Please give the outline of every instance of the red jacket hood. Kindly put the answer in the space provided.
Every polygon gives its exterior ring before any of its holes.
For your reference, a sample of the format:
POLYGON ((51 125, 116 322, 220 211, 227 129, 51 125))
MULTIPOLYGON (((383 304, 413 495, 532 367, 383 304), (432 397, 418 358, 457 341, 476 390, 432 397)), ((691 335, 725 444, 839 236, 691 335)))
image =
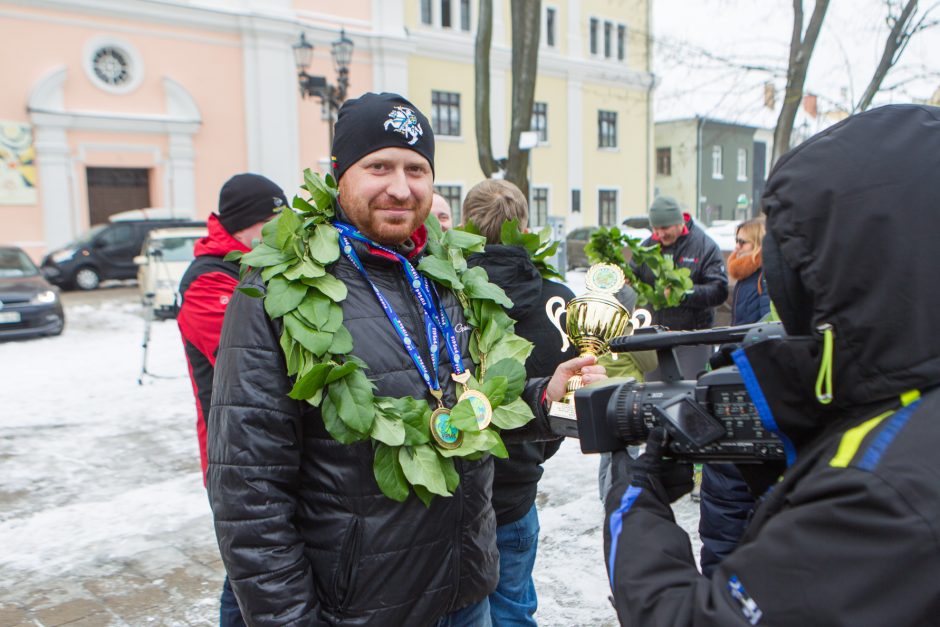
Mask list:
POLYGON ((208 231, 208 236, 199 240, 195 246, 194 251, 195 256, 206 256, 206 255, 223 257, 230 252, 236 250, 248 253, 251 249, 237 240, 229 233, 224 228, 219 221, 216 214, 212 214, 207 221, 208 231))

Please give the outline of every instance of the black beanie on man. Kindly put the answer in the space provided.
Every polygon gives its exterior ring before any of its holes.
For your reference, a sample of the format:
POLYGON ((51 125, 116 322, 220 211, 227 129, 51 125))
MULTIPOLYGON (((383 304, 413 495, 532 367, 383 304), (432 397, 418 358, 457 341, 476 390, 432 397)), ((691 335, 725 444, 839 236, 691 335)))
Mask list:
POLYGON ((287 206, 287 199, 282 189, 272 181, 261 175, 250 173, 244 173, 233 176, 221 188, 219 200, 218 220, 229 234, 234 234, 259 222, 263 222, 273 217, 276 208, 287 206))
POLYGON ((387 147, 405 148, 415 151, 427 160, 434 172, 434 136, 428 119, 411 103, 400 95, 391 93, 367 93, 358 98, 347 100, 340 108, 334 130, 332 149, 333 174, 337 182, 349 167, 368 154, 387 147))

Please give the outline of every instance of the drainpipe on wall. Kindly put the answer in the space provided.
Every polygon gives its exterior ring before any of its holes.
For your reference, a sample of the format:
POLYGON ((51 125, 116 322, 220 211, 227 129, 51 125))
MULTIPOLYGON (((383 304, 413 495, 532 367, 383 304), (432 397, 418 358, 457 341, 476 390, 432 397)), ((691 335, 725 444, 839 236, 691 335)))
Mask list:
POLYGON ((697 154, 696 165, 696 195, 695 199, 696 215, 696 220, 701 222, 701 206, 702 186, 701 182, 702 172, 702 165, 703 155, 702 142, 704 119, 696 116, 697 126, 696 151, 697 154))

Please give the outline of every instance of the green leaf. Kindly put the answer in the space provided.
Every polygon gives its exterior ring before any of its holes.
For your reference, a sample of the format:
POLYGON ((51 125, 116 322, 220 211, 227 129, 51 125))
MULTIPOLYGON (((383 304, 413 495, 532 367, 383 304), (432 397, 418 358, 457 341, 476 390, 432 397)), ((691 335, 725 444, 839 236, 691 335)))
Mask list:
POLYGON ((370 434, 372 438, 390 446, 400 446, 404 444, 405 440, 405 430, 404 423, 400 420, 389 417, 381 412, 376 412, 375 417, 370 434))
POLYGON ((308 238, 309 251, 312 258, 321 264, 326 265, 331 263, 337 260, 340 254, 339 241, 339 234, 336 228, 329 224, 319 224, 308 238))
POLYGON ((349 361, 333 368, 326 377, 324 385, 327 385, 348 375, 359 368, 359 364, 349 361))
POLYGON ((377 483, 383 493, 388 497, 399 502, 405 501, 409 495, 408 483, 398 460, 399 448, 388 446, 380 442, 376 446, 373 464, 373 472, 377 483))
POLYGON ((332 337, 332 341, 329 347, 329 352, 333 354, 340 354, 344 355, 352 351, 353 347, 353 340, 351 335, 346 328, 341 326, 337 330, 332 337))
POLYGON ((454 462, 452 458, 444 458, 439 456, 439 463, 443 472, 447 489, 451 494, 456 490, 459 484, 460 477, 455 468, 454 462))
POLYGON ((411 484, 424 486, 431 493, 445 496, 450 494, 447 489, 444 474, 436 452, 428 445, 412 447, 402 447, 399 452, 399 460, 406 478, 411 484))
POLYGON ((508 404, 501 405, 494 410, 493 420, 493 424, 501 429, 514 429, 525 425, 533 418, 533 414, 528 404, 522 398, 519 398, 508 404))
POLYGON ((264 224, 261 231, 262 235, 262 241, 264 244, 276 249, 284 249, 283 245, 278 243, 277 238, 277 218, 268 221, 264 224))
POLYGON ((445 247, 455 247, 470 252, 483 252, 486 241, 486 238, 481 235, 477 235, 457 229, 450 229, 443 234, 442 242, 445 247))
POLYGON ((521 395, 524 390, 527 375, 524 365, 513 359, 502 359, 487 367, 484 383, 500 378, 506 378, 506 387, 502 403, 510 403, 514 401, 521 395))
POLYGON ((273 221, 277 223, 275 239, 275 246, 283 250, 295 237, 297 232, 301 228, 302 224, 300 219, 294 211, 288 207, 284 207, 273 221))
POLYGON ((338 302, 345 300, 347 293, 346 285, 330 274, 326 274, 323 276, 311 279, 304 279, 303 283, 313 287, 333 301, 338 302))
POLYGON ((469 400, 465 400, 458 403, 452 409, 450 413, 450 424, 462 431, 479 431, 479 426, 476 419, 476 415, 469 400))
POLYGON ((223 261, 232 262, 239 261, 245 253, 244 251, 236 250, 232 250, 223 257, 223 261))
POLYGON ((479 335, 479 349, 485 353, 491 350, 494 345, 507 333, 507 329, 493 319, 489 319, 484 325, 482 331, 479 335))
POLYGON ((461 282, 454 267, 450 262, 431 255, 426 255, 420 262, 418 268, 421 272, 433 280, 454 290, 460 290, 465 287, 461 282))
POLYGON ((292 337, 306 349, 318 357, 321 357, 330 347, 333 340, 332 334, 321 332, 309 327, 301 320, 296 312, 291 312, 284 317, 285 328, 289 331, 292 337))
POLYGON ((298 307, 298 312, 307 320, 319 328, 328 322, 332 308, 336 305, 327 297, 315 290, 310 290, 298 307))
POLYGON ((516 335, 509 335, 502 338, 487 354, 487 363, 495 363, 505 359, 513 359, 521 363, 525 362, 533 347, 532 343, 516 335))
POLYGON ((261 277, 264 282, 267 283, 273 278, 281 274, 293 264, 293 262, 286 262, 264 268, 261 272, 261 277))
POLYGON ((274 277, 267 283, 267 291, 264 303, 266 312, 272 319, 280 317, 294 310, 299 305, 307 291, 307 287, 302 282, 292 282, 280 277, 274 277))
POLYGON ((325 275, 325 269, 320 265, 308 259, 304 259, 299 262, 290 265, 290 268, 284 272, 284 278, 291 280, 298 280, 315 278, 320 277, 325 275))
POLYGON ((279 342, 281 348, 285 356, 286 367, 288 376, 295 376, 300 370, 300 365, 301 359, 297 345, 294 341, 285 327, 280 335, 279 342))
POLYGON ((264 292, 257 288, 248 286, 235 288, 240 292, 250 297, 255 298, 259 298, 264 296, 264 292))
POLYGON ((458 228, 466 232, 476 235, 483 235, 479 229, 471 220, 467 220, 463 226, 458 228))
POLYGON ((489 452, 495 450, 500 450, 505 451, 505 447, 497 433, 491 429, 486 429, 482 431, 467 433, 464 434, 464 440, 461 448, 467 451, 472 451, 489 452))
POLYGON ((321 412, 325 426, 331 437, 336 440, 344 444, 349 444, 366 439, 368 436, 351 429, 341 417, 341 411, 329 394, 323 398, 321 406, 321 412))
POLYGON ((340 419, 351 429, 360 433, 367 433, 371 430, 375 415, 375 410, 370 383, 361 370, 356 370, 343 378, 335 381, 328 386, 328 398, 338 409, 340 419))
POLYGON ((401 419, 405 432, 405 444, 411 446, 425 444, 430 441, 430 434, 429 423, 431 411, 426 402, 409 397, 396 398, 382 397, 380 402, 385 403, 388 407, 385 411, 396 417, 401 419))
POLYGON ((507 308, 511 308, 514 305, 501 288, 489 282, 486 272, 482 267, 479 266, 469 269, 462 274, 461 280, 464 286, 464 290, 469 297, 475 299, 480 299, 491 300, 507 308))
POLYGON ((314 365, 312 369, 302 377, 298 379, 289 393, 289 397, 298 400, 308 399, 322 389, 327 382, 327 378, 333 371, 338 369, 331 363, 327 362, 314 365))
POLYGON ((295 195, 292 201, 292 207, 306 214, 315 213, 317 209, 307 201, 299 196, 295 195))
POLYGON ((494 377, 489 371, 485 380, 482 385, 482 391, 487 397, 493 407, 501 404, 504 400, 508 386, 508 381, 507 377, 501 376, 494 377))
MULTIPOLYGON (((324 332, 335 333, 343 326, 343 312, 342 307, 334 303, 331 303, 326 321, 320 324, 319 329, 324 332)), ((344 351, 330 351, 333 352, 340 352, 345 353, 350 351, 348 350, 344 351)))
POLYGON ((247 265, 256 268, 263 268, 276 265, 296 259, 295 255, 291 252, 284 252, 265 243, 261 243, 251 251, 245 254, 241 259, 242 266, 247 265))
POLYGON ((412 489, 414 490, 416 496, 421 500, 425 507, 429 507, 434 497, 432 493, 421 485, 412 485, 412 489))

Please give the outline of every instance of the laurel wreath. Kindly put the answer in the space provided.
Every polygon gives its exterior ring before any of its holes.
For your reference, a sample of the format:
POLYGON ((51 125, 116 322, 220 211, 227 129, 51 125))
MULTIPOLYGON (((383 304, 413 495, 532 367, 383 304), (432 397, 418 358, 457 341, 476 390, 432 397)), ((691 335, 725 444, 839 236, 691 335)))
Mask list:
POLYGON ((679 305, 689 291, 693 289, 690 270, 686 268, 676 268, 671 255, 663 255, 659 245, 642 246, 640 239, 628 235, 616 227, 602 227, 591 234, 591 239, 585 247, 587 258, 593 263, 612 263, 623 270, 627 283, 637 292, 637 307, 649 305, 656 310, 679 305), (630 261, 638 267, 645 265, 649 267, 656 279, 652 286, 638 280, 630 261), (631 253, 629 259, 625 254, 626 249, 631 253))
POLYGON ((428 243, 417 269, 436 283, 456 293, 472 331, 468 353, 477 368, 466 385, 487 395, 493 410, 491 426, 480 430, 470 400, 461 401, 451 409, 450 423, 464 434, 459 448, 443 449, 430 436, 431 407, 426 400, 374 396, 375 385, 367 378, 367 364, 352 354, 353 340, 343 323, 342 301, 347 297, 347 286, 326 271, 340 257, 339 234, 333 224, 338 193, 333 176, 322 178, 307 168, 302 188, 310 197, 295 196, 291 209, 284 209, 262 229, 262 241, 248 253, 229 253, 226 260, 240 260, 243 274, 250 268, 260 269, 266 292, 250 287, 237 288, 248 296, 263 297, 265 310, 270 319, 284 321, 280 340, 288 375, 295 378, 289 396, 320 408, 325 427, 332 437, 345 445, 371 439, 374 450, 373 474, 382 492, 391 499, 404 502, 412 491, 427 507, 435 495, 451 496, 460 482, 453 458, 477 459, 488 453, 505 459, 508 455, 498 430, 521 427, 533 418, 532 410, 521 397, 526 379, 524 364, 533 344, 514 334, 514 322, 503 310, 513 305, 502 289, 489 282, 485 269, 467 267, 466 255, 483 251, 485 237, 456 229, 443 233, 435 217, 427 219, 428 243))

